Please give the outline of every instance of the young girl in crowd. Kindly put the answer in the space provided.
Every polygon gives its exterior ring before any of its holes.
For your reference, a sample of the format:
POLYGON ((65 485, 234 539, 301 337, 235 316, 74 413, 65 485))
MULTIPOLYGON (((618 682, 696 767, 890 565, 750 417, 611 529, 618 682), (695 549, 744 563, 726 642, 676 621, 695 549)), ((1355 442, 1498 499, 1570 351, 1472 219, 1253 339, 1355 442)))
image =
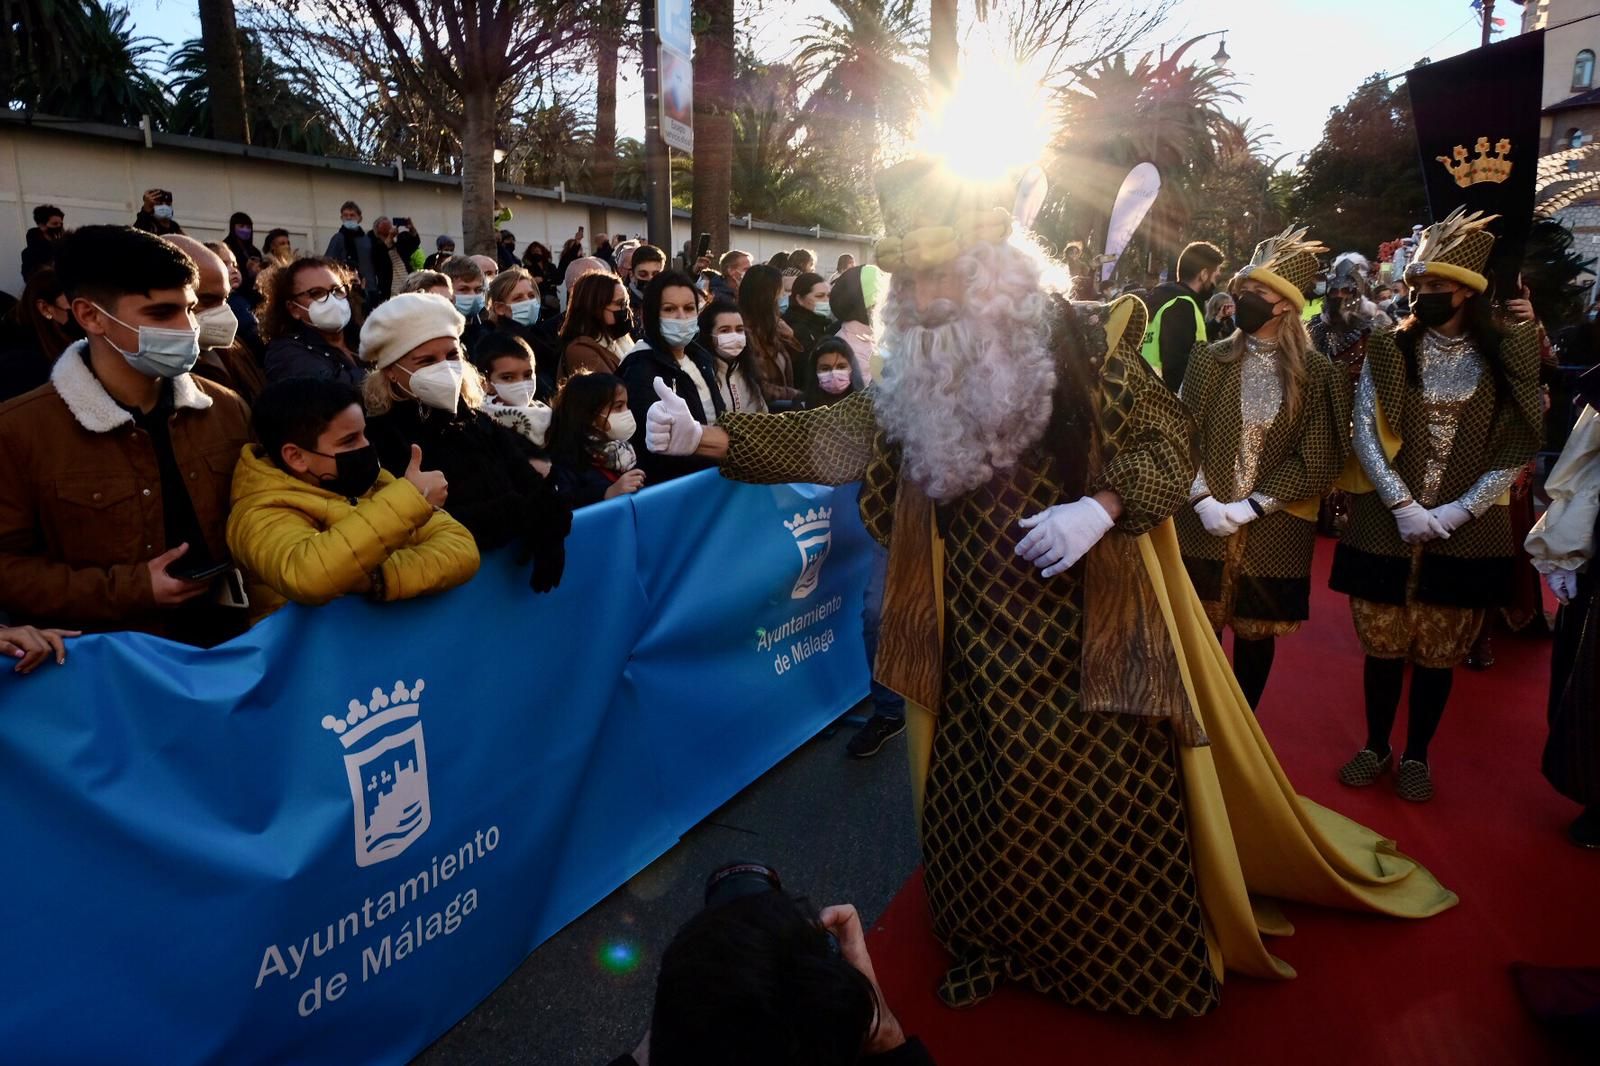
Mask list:
POLYGON ((637 492, 644 485, 645 474, 637 465, 637 455, 631 441, 637 427, 628 405, 628 393, 622 381, 613 375, 601 373, 580 373, 569 378, 563 385, 556 399, 550 436, 553 476, 563 497, 575 508, 637 492))
POLYGON ((828 301, 831 316, 840 323, 835 333, 850 344, 863 380, 870 385, 879 372, 872 311, 878 300, 880 287, 884 285, 884 276, 877 266, 869 265, 849 268, 831 285, 828 301))
POLYGON ((699 315, 700 344, 712 352, 715 387, 720 395, 724 412, 743 412, 766 413, 767 407, 761 392, 761 377, 754 354, 749 345, 741 313, 733 302, 717 298, 708 304, 699 315))
POLYGON ((804 378, 803 402, 806 410, 829 406, 864 388, 861 373, 852 348, 844 338, 834 336, 821 341, 807 357, 804 378))
MULTIPOLYGON (((560 349, 551 320, 541 319, 540 284, 527 272, 516 265, 501 270, 487 288, 487 310, 494 333, 511 335, 526 343, 535 356, 535 368, 538 399, 547 401, 553 398, 557 381, 557 368, 560 361, 560 349)), ((477 346, 482 346, 485 338, 479 338, 477 346)))
POLYGON ((496 331, 484 336, 473 353, 471 360, 489 389, 482 409, 498 423, 515 431, 533 445, 543 456, 553 410, 535 397, 539 390, 534 353, 525 340, 511 333, 496 331))

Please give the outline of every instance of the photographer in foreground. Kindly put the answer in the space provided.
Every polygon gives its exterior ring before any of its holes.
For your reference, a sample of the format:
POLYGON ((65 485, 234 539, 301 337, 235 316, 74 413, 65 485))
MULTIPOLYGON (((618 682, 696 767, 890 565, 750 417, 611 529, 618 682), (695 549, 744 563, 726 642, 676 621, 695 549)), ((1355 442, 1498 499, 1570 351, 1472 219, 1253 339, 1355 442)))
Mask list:
POLYGON ((610 1066, 734 1066, 758 1062, 775 1066, 932 1066, 933 1060, 919 1040, 907 1037, 883 998, 866 948, 860 915, 851 904, 832 906, 817 914, 803 901, 784 893, 775 871, 758 863, 733 863, 713 873, 706 887, 706 908, 681 929, 663 954, 650 1031, 634 1054, 617 1059, 610 1066))

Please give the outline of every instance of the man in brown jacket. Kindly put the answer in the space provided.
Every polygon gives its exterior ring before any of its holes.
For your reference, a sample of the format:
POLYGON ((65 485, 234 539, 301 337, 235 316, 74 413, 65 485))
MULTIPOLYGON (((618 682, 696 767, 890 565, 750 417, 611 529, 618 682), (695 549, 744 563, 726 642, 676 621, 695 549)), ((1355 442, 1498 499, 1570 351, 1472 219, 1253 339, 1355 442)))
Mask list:
POLYGON ((247 408, 234 392, 189 374, 199 355, 195 265, 181 250, 158 238, 124 226, 90 226, 65 239, 56 265, 75 318, 87 335, 58 358, 49 383, 0 407, 0 451, 7 468, 0 480, 0 607, 17 621, 87 630, 131 629, 207 646, 242 632, 246 612, 220 605, 219 575, 228 569, 225 533, 232 469, 242 446, 250 440, 247 408))

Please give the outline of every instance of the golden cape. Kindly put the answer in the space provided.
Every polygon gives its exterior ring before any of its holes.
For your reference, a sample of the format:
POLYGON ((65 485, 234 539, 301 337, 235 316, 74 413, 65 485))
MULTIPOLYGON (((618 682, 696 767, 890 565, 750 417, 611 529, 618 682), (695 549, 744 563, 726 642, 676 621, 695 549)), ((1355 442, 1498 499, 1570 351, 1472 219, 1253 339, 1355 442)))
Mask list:
MULTIPOLYGON (((1227 971, 1268 978, 1292 978, 1294 969, 1267 951, 1262 935, 1291 935, 1291 924, 1266 897, 1409 918, 1429 917, 1455 905, 1459 899, 1420 864, 1398 851, 1393 841, 1296 794, 1248 706, 1184 569, 1171 520, 1134 541, 1175 652, 1189 705, 1210 745, 1179 747, 1191 849, 1213 969, 1219 978, 1227 971)), ((919 819, 937 718, 926 706, 912 701, 907 711, 914 799, 919 819)), ((942 623, 942 552, 934 535, 932 562, 935 607, 942 623)))

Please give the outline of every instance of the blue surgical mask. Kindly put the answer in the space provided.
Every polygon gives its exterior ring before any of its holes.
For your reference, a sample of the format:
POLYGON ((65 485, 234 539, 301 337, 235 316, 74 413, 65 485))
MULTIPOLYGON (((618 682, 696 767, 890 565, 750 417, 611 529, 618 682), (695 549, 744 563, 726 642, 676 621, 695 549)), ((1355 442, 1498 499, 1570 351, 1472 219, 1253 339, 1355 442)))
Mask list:
POLYGON ((355 219, 348 219, 341 222, 343 229, 350 231, 355 231, 360 229, 360 221, 355 219))
POLYGON ((821 316, 826 319, 831 319, 832 315, 831 306, 827 300, 820 300, 815 304, 813 309, 816 314, 821 316))
POLYGON ((482 293, 474 294, 457 294, 454 298, 456 308, 464 317, 471 318, 480 314, 484 308, 485 302, 482 293))
POLYGON ((790 303, 790 297, 786 295, 779 298, 779 312, 784 314, 788 310, 790 303))
POLYGON ((661 337, 669 346, 675 349, 684 348, 695 339, 699 331, 697 319, 664 319, 659 322, 661 337))
POLYGON ((509 304, 512 321, 523 326, 533 326, 538 319, 540 312, 540 301, 536 299, 523 300, 509 304))
POLYGON ((139 349, 133 353, 111 344, 136 371, 149 377, 172 379, 188 372, 198 361, 200 353, 199 329, 172 329, 148 326, 134 327, 118 318, 96 303, 97 308, 111 320, 131 330, 136 329, 139 339, 139 349))
POLYGON ((169 220, 173 218, 174 212, 172 205, 168 204, 156 204, 153 210, 154 216, 158 219, 165 220, 169 220))

